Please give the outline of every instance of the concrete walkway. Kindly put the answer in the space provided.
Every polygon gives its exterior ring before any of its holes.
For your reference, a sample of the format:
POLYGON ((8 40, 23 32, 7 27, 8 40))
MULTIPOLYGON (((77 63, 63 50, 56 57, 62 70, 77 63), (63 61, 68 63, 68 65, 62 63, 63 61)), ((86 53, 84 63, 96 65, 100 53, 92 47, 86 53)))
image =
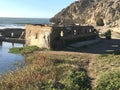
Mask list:
POLYGON ((67 49, 70 51, 72 51, 84 53, 99 54, 106 54, 110 53, 119 52, 120 54, 120 34, 116 32, 112 32, 112 39, 110 40, 108 40, 104 38, 93 40, 81 42, 75 43, 68 46, 67 49))
POLYGON ((98 39, 86 41, 79 42, 72 44, 68 45, 71 47, 79 48, 83 46, 89 45, 100 42, 101 40, 99 37, 98 39))

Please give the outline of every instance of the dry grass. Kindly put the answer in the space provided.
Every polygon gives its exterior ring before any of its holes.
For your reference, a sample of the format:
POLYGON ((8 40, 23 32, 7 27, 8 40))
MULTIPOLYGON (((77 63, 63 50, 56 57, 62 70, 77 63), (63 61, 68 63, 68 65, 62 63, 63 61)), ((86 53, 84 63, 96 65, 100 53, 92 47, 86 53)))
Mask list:
MULTIPOLYGON (((65 82, 62 81, 66 81, 65 83, 67 83, 68 82, 66 78, 67 78, 70 70, 86 70, 87 74, 92 78, 93 76, 95 80, 94 79, 95 86, 92 87, 98 86, 96 85, 99 83, 96 83, 100 77, 102 75, 107 72, 112 72, 120 70, 120 55, 94 55, 94 57, 90 54, 68 54, 64 53, 60 54, 54 53, 54 54, 38 52, 34 52, 26 55, 26 59, 25 61, 27 66, 24 68, 23 69, 19 69, 15 72, 10 72, 9 74, 5 75, 1 78, 0 85, 0 90, 52 90, 52 84, 53 86, 56 82, 62 84, 65 82)), ((58 89, 53 89, 56 90, 60 90, 58 89)))
MULTIPOLYGON (((100 81, 100 79, 103 79, 105 81, 107 81, 107 78, 106 80, 104 79, 103 78, 103 74, 105 79, 106 77, 108 76, 104 76, 106 75, 111 76, 108 74, 118 72, 119 74, 120 70, 120 55, 108 54, 101 54, 103 55, 99 55, 95 58, 96 59, 91 61, 91 65, 90 66, 92 67, 88 67, 92 69, 89 71, 91 75, 92 78, 94 78, 93 81, 93 88, 95 88, 99 83, 103 83, 98 81, 100 81)), ((106 90, 105 87, 103 88, 106 90)), ((119 82, 120 84, 120 81, 119 82)))
POLYGON ((26 59, 25 61, 27 66, 23 69, 19 70, 21 69, 16 70, 16 72, 11 72, 8 74, 3 76, 0 82, 0 89, 3 90, 44 90, 41 88, 46 88, 46 85, 49 85, 49 83, 53 83, 57 81, 61 81, 60 82, 64 79, 65 79, 69 71, 70 70, 74 70, 80 68, 80 63, 83 59, 85 57, 74 55, 58 55, 60 56, 44 54, 37 52, 33 52, 35 53, 28 54, 26 55, 26 59))

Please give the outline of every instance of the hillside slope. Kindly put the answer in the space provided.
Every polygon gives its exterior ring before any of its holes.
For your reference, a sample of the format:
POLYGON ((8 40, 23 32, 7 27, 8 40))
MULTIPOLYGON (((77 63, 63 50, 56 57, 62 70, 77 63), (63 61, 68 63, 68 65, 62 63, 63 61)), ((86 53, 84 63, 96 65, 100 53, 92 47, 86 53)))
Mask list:
POLYGON ((105 25, 116 26, 120 25, 120 0, 79 0, 77 1, 76 1, 69 6, 65 8, 57 14, 52 18, 51 17, 51 22, 53 22, 57 24, 71 24, 75 23, 84 24, 91 24, 96 25, 96 23, 98 19, 102 19, 103 20, 105 25))

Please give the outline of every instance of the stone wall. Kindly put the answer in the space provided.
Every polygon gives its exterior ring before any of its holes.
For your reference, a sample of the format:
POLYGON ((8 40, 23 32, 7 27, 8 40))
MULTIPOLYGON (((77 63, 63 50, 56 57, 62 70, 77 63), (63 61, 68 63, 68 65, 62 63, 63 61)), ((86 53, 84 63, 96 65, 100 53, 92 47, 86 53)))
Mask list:
POLYGON ((42 25, 26 25, 26 37, 25 35, 26 41, 26 45, 35 45, 42 48, 47 48, 51 49, 49 48, 56 49, 61 49, 63 48, 65 44, 70 43, 72 43, 78 41, 92 39, 96 38, 98 35, 98 34, 94 28, 93 26, 78 26, 80 25, 76 26, 78 25, 64 26, 58 26, 42 25))

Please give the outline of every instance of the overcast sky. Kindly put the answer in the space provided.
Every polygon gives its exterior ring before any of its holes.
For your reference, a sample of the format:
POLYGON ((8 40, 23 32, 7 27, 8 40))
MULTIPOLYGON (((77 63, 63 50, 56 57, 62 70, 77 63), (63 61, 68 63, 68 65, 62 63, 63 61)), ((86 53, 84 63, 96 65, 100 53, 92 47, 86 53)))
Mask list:
POLYGON ((52 17, 61 10, 69 5, 76 0, 0 0, 0 17, 26 17, 30 18, 28 17, 39 18, 48 18, 52 17))

